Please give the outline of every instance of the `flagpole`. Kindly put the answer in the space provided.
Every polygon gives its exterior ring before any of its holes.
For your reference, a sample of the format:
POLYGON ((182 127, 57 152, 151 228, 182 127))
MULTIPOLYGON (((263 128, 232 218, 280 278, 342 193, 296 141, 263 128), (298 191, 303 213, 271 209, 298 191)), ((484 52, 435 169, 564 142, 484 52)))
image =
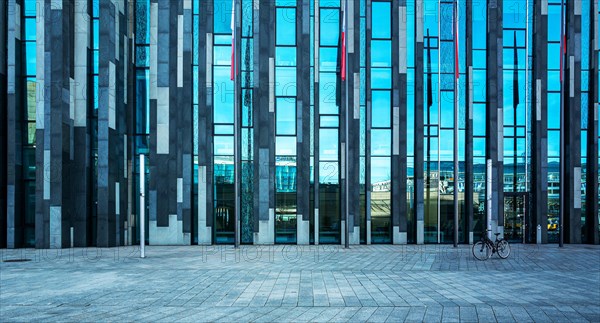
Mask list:
POLYGON ((233 36, 232 48, 233 52, 233 58, 232 65, 234 88, 234 179, 235 201, 235 206, 234 219, 235 223, 234 230, 234 244, 235 248, 239 248, 240 244, 240 209, 241 205, 240 200, 241 197, 240 192, 240 146, 239 139, 240 125, 239 106, 238 73, 238 54, 237 56, 238 40, 237 30, 238 24, 238 0, 233 0, 232 30, 233 36))
POLYGON ((559 171, 559 227, 559 247, 563 247, 564 243, 564 192, 565 194, 564 185, 564 155, 565 151, 564 146, 565 141, 564 134, 564 117, 565 119, 564 110, 564 79, 565 61, 566 43, 564 1, 561 0, 561 40, 560 57, 561 61, 560 82, 560 127, 559 134, 560 132, 559 171))
POLYGON ((345 205, 346 212, 345 231, 346 229, 345 237, 345 248, 349 248, 350 232, 350 228, 349 221, 350 217, 349 206, 349 196, 350 198, 349 189, 350 188, 349 181, 349 165, 348 160, 349 152, 349 117, 350 113, 348 97, 348 93, 349 89, 348 85, 347 60, 348 56, 347 45, 347 37, 345 28, 347 28, 347 7, 348 9, 347 2, 349 0, 344 0, 344 22, 343 20, 344 27, 344 44, 342 44, 346 49, 343 54, 345 62, 344 66, 345 84, 345 101, 346 109, 345 144, 345 186, 346 184, 345 193, 345 205))
POLYGON ((453 191, 454 199, 454 247, 458 247, 459 239, 459 224, 458 179, 459 171, 458 173, 459 164, 458 160, 459 154, 458 155, 459 134, 458 130, 459 124, 459 120, 458 116, 459 110, 459 61, 458 57, 459 51, 459 31, 458 12, 459 8, 458 4, 458 0, 455 1, 455 11, 453 19, 454 20, 455 62, 455 89, 454 94, 455 98, 454 111, 454 170, 453 174, 454 180, 454 193, 453 191))

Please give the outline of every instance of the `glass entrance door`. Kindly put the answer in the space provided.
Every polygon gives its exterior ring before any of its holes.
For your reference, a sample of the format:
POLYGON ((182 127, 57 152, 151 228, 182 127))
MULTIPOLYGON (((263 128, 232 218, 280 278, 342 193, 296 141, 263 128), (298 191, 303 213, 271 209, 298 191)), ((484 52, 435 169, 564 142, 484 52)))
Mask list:
POLYGON ((526 195, 522 193, 505 193, 504 202, 504 238, 511 242, 524 242, 526 207, 526 195))

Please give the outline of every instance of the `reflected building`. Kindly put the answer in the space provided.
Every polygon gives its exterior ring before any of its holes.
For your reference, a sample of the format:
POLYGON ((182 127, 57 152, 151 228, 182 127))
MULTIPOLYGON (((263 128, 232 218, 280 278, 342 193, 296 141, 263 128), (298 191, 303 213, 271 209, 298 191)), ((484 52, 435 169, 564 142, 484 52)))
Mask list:
POLYGON ((473 243, 487 227, 516 243, 557 243, 562 229, 565 243, 599 243, 598 104, 598 1, 522 0, 43 0, 0 0, 0 247, 50 248, 129 245, 140 243, 140 213, 143 208, 149 245, 229 244, 382 244, 473 243), (146 155, 146 205, 139 205, 140 155, 146 155))

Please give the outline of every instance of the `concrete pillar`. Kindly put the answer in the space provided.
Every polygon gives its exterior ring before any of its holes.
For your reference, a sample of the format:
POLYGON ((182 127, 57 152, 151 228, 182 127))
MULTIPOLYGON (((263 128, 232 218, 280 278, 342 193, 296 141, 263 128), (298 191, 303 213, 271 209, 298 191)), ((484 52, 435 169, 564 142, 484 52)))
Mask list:
POLYGON ((598 216, 599 212, 598 207, 598 171, 599 167, 598 162, 598 89, 598 60, 596 54, 598 50, 598 0, 590 1, 590 13, 589 58, 590 74, 589 72, 588 87, 589 91, 588 104, 587 160, 586 195, 586 211, 587 243, 596 244, 600 244, 600 233, 598 227, 598 216))
MULTIPOLYGON (((0 248, 6 248, 6 218, 7 206, 6 202, 7 186, 7 149, 7 118, 0 119, 0 248)), ((4 23, 0 23, 0 115, 7 116, 7 41, 6 34, 8 25, 7 6, 7 0, 0 2, 0 18, 4 23)))
POLYGON ((564 86, 563 91, 564 109, 563 113, 564 121, 564 136, 565 140, 563 164, 560 170, 564 172, 565 187, 564 193, 564 205, 561 205, 564 217, 564 241, 568 243, 581 243, 581 141, 581 100, 580 96, 581 82, 581 6, 583 5, 581 0, 566 1, 566 59, 564 75, 564 86))
POLYGON ((274 210, 275 206, 274 191, 274 182, 275 168, 273 163, 275 156, 274 138, 275 112, 274 58, 275 33, 271 32, 275 22, 275 3, 270 1, 260 1, 254 9, 254 17, 255 21, 254 28, 254 94, 253 107, 255 127, 254 138, 254 154, 257 164, 254 175, 254 190, 255 194, 254 211, 256 215, 254 244, 274 244, 274 210))
POLYGON ((424 70, 424 60, 425 54, 424 47, 423 0, 416 0, 415 5, 415 71, 414 118, 415 122, 414 127, 414 136, 415 140, 414 145, 414 194, 415 202, 414 214, 416 229, 416 240, 417 244, 424 244, 424 135, 423 131, 424 127, 424 79, 425 75, 424 70))
POLYGON ((491 194, 492 206, 491 204, 492 212, 491 227, 493 232, 498 232, 503 233, 504 210, 503 175, 503 75, 501 67, 503 63, 502 57, 503 53, 502 49, 503 29, 502 18, 503 0, 489 0, 487 4, 487 56, 486 67, 487 77, 486 90, 487 104, 486 151, 487 159, 492 159, 492 189, 491 194))
POLYGON ((531 193, 530 214, 527 224, 528 229, 526 242, 546 243, 548 239, 547 225, 548 207, 548 170, 547 117, 547 59, 548 51, 547 46, 548 6, 546 2, 534 2, 533 24, 535 32, 533 35, 533 75, 531 91, 532 97, 532 137, 531 141, 532 147, 531 193), (536 240, 538 224, 541 226, 541 241, 536 240))

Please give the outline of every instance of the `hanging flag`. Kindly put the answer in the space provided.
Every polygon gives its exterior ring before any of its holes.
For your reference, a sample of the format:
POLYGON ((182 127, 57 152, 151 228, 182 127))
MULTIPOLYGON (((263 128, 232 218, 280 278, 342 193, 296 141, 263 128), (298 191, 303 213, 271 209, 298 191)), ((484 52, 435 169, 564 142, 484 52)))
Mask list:
POLYGON ((459 0, 455 1, 454 11, 454 15, 453 19, 454 23, 454 29, 455 61, 455 79, 459 79, 460 68, 459 63, 459 31, 458 10, 458 1, 459 0))
POLYGON ((430 107, 433 105, 432 81, 431 60, 431 52, 430 54, 431 49, 430 40, 429 29, 427 29, 427 106, 430 107))
POLYGON ((515 30, 514 33, 514 64, 513 85, 513 105, 515 109, 516 109, 519 103, 519 96, 518 75, 518 63, 517 38, 517 34, 515 30))
POLYGON ((231 65, 230 80, 234 80, 235 75, 237 71, 235 61, 236 61, 235 54, 236 35, 235 34, 235 23, 236 11, 235 0, 232 0, 232 5, 231 26, 232 37, 231 52, 231 65))
POLYGON ((347 1, 348 0, 344 1, 343 15, 342 22, 341 41, 341 45, 342 49, 341 54, 341 77, 342 81, 345 81, 346 77, 346 15, 347 5, 347 1))

